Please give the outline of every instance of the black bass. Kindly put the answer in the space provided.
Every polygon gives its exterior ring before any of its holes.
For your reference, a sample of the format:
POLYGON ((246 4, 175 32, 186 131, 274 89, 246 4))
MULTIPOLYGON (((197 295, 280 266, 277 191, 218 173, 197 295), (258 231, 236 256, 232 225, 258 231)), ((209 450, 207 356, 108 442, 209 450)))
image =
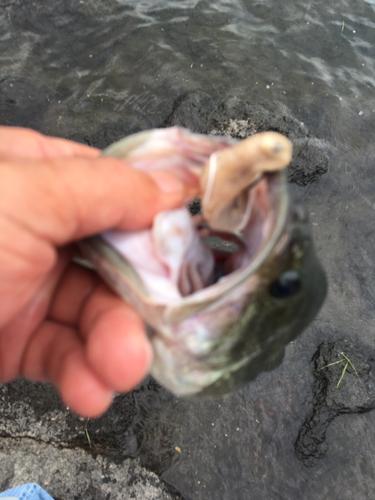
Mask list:
POLYGON ((145 322, 154 353, 151 373, 159 382, 178 396, 221 396, 232 392, 262 371, 273 369, 282 361, 285 345, 301 333, 318 312, 326 293, 325 275, 315 255, 307 218, 302 207, 293 204, 289 195, 284 170, 291 160, 292 146, 287 138, 274 132, 259 133, 239 142, 229 138, 194 134, 184 129, 173 127, 142 132, 126 138, 107 148, 102 154, 122 159, 135 168, 145 170, 169 170, 184 182, 190 195, 187 204, 197 197, 201 199, 202 213, 192 217, 187 206, 157 214, 150 229, 132 232, 112 231, 84 240, 81 244, 82 251, 107 283, 137 309, 145 322))

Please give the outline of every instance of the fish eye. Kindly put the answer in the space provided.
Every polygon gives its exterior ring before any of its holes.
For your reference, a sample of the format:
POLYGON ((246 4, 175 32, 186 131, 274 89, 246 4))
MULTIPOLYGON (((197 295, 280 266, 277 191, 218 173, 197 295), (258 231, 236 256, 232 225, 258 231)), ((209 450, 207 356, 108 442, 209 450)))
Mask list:
POLYGON ((301 278, 298 270, 291 269, 284 272, 271 284, 270 289, 270 293, 273 297, 282 299, 284 298, 288 298, 296 294, 300 290, 301 284, 301 278))

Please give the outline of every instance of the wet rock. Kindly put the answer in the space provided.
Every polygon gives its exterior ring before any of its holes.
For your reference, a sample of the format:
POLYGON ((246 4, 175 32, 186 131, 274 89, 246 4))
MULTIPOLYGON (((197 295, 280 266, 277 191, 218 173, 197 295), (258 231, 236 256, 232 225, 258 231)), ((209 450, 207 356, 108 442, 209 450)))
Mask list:
POLYGON ((64 499, 93 498, 100 500, 116 499, 153 500, 182 500, 183 497, 164 484, 156 475, 140 466, 138 460, 127 459, 123 463, 117 464, 104 456, 100 456, 77 449, 65 449, 29 439, 14 439, 9 438, 0 440, 0 492, 24 483, 34 482, 40 484, 55 500, 64 499))
POLYGON ((69 139, 84 143, 97 148, 102 149, 126 136, 148 128, 179 126, 185 127, 197 133, 228 136, 241 140, 256 133, 266 131, 276 131, 288 137, 293 143, 293 153, 292 162, 288 169, 288 180, 292 183, 302 186, 306 186, 320 178, 328 169, 329 158, 332 153, 332 147, 325 141, 311 135, 305 126, 292 116, 288 110, 283 108, 278 113, 270 111, 263 105, 239 101, 238 99, 231 99, 224 101, 210 96, 202 92, 197 91, 179 97, 175 100, 171 113, 160 122, 148 120, 141 113, 137 116, 115 122, 103 123, 92 132, 83 134, 78 132, 69 135, 69 139))
POLYGON ((44 114, 52 101, 57 101, 58 96, 53 90, 49 89, 41 82, 33 82, 34 84, 30 84, 30 79, 23 77, 0 76, 0 108, 1 124, 6 124, 12 126, 19 126, 33 128, 38 130, 41 126, 44 114))
MULTIPOLYGON (((55 389, 49 384, 36 384, 20 379, 12 383, 0 386, 0 491, 27 482, 36 482, 45 488, 55 499, 88 497, 98 499, 119 498, 179 500, 183 498, 174 488, 164 483, 153 471, 160 473, 178 461, 179 453, 175 450, 176 436, 170 433, 168 424, 156 426, 144 432, 151 406, 156 412, 165 399, 158 396, 158 386, 152 381, 130 394, 116 398, 109 412, 99 419, 91 420, 76 416, 63 406, 55 389), (152 432, 152 447, 148 432, 152 432)), ((173 396, 162 390, 167 400, 173 396)))
POLYGON ((324 456, 327 450, 326 439, 327 430, 332 421, 340 415, 354 413, 365 413, 375 409, 375 376, 373 368, 375 367, 375 353, 360 346, 355 346, 343 341, 336 341, 335 343, 325 342, 320 344, 312 359, 311 363, 315 380, 312 387, 314 396, 313 406, 301 427, 295 446, 296 455, 307 467, 316 465, 316 460, 324 456))
POLYGON ((95 133, 91 134, 83 135, 80 133, 70 134, 69 139, 77 142, 81 142, 93 147, 100 149, 104 149, 111 144, 129 135, 139 132, 142 129, 134 123, 130 124, 124 121, 117 121, 119 122, 102 124, 95 133))
POLYGON ((292 162, 288 170, 288 180, 300 186, 305 186, 317 180, 321 176, 327 172, 328 168, 328 162, 330 149, 325 142, 315 138, 307 138, 303 139, 297 138, 293 140, 293 153, 292 162))
POLYGON ((178 98, 175 102, 172 112, 161 125, 168 126, 179 125, 198 133, 229 136, 238 139, 243 139, 258 132, 269 131, 276 131, 288 137, 293 143, 294 148, 292 162, 288 169, 288 177, 289 181, 301 186, 305 186, 316 180, 328 171, 328 161, 332 148, 324 141, 310 135, 306 127, 290 114, 286 108, 280 109, 279 113, 269 111, 265 106, 241 101, 233 98, 226 101, 215 99, 202 92, 194 92, 178 98))

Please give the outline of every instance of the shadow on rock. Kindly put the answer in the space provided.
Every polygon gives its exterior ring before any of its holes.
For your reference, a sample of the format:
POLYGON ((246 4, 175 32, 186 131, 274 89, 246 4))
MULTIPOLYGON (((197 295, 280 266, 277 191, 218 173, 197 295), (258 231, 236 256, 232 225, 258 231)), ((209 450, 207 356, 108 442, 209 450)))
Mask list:
POLYGON ((323 457, 327 450, 326 439, 326 433, 329 425, 339 415, 354 413, 363 413, 368 412, 375 408, 375 378, 374 373, 375 353, 359 346, 354 346, 342 340, 335 343, 324 342, 319 346, 311 361, 315 379, 313 386, 314 401, 312 410, 302 426, 295 444, 296 456, 308 467, 314 466, 317 459, 323 457))

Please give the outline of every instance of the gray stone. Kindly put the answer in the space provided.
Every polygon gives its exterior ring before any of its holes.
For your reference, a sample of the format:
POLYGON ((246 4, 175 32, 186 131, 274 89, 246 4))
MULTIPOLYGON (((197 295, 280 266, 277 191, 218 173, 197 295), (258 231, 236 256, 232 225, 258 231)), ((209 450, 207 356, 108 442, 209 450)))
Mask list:
POLYGON ((294 117, 285 109, 278 113, 269 111, 262 105, 243 102, 234 98, 224 101, 211 98, 201 92, 194 92, 181 97, 176 100, 172 112, 162 124, 164 126, 180 125, 198 133, 206 133, 216 135, 222 135, 242 139, 256 133, 270 130, 278 132, 289 138, 293 144, 293 155, 292 162, 288 169, 288 177, 290 182, 303 186, 307 185, 316 180, 322 175, 327 172, 329 155, 332 151, 332 147, 325 141, 312 136, 304 125, 294 117))
MULTIPOLYGON (((63 459, 58 490, 46 489, 59 499, 71 494, 77 483, 78 497, 103 498, 128 488, 132 478, 147 477, 149 482, 145 491, 142 481, 132 493, 142 495, 156 486, 145 470, 153 472, 166 483, 157 483, 158 493, 168 498, 184 498, 211 500, 276 500, 283 498, 290 500, 362 499, 375 497, 375 451, 374 373, 375 269, 375 240, 373 194, 375 190, 373 171, 374 148, 345 150, 345 163, 361 167, 343 170, 342 155, 332 155, 333 148, 284 110, 272 110, 235 100, 222 103, 212 98, 191 94, 180 99, 167 119, 160 116, 159 125, 181 124, 199 132, 233 133, 240 137, 249 132, 271 129, 285 133, 293 140, 297 154, 289 174, 296 191, 309 207, 315 236, 316 247, 327 272, 330 293, 318 318, 300 337, 287 346, 283 363, 274 371, 262 374, 253 382, 229 398, 215 401, 178 400, 149 378, 130 394, 117 397, 111 409, 101 418, 88 422, 72 415, 62 406, 54 389, 45 384, 34 384, 20 380, 0 387, 1 485, 6 488, 18 481, 43 480, 43 474, 49 478, 59 462, 63 459), (340 352, 344 352, 358 372, 362 384, 349 366, 339 386, 335 387, 342 372, 341 364, 315 371, 339 359, 340 352), (123 476, 121 488, 111 481, 103 484, 100 477, 110 469, 117 481, 123 476), (32 461, 43 473, 29 474, 32 461), (167 484, 174 486, 178 491, 165 489, 167 484)), ((75 137, 90 144, 104 146, 117 139, 118 131, 114 122, 112 128, 100 124, 91 135, 75 137)))
POLYGON ((117 464, 102 455, 98 455, 79 449, 68 449, 26 438, 21 439, 13 438, 3 438, 0 442, 0 468, 1 472, 0 485, 1 490, 9 489, 24 483, 34 482, 40 484, 54 499, 83 499, 94 498, 100 500, 114 499, 155 500, 170 500, 182 497, 168 492, 168 487, 153 473, 146 470, 139 465, 139 460, 127 459, 117 464))
POLYGON ((354 346, 345 340, 337 340, 333 343, 322 342, 313 357, 311 363, 315 380, 313 384, 313 390, 314 398, 312 407, 301 427, 298 437, 295 443, 296 456, 307 466, 312 467, 316 465, 316 459, 323 458, 327 451, 326 434, 331 423, 338 416, 347 414, 356 413, 360 414, 368 412, 375 408, 375 376, 374 372, 375 356, 374 352, 359 345, 354 346))

